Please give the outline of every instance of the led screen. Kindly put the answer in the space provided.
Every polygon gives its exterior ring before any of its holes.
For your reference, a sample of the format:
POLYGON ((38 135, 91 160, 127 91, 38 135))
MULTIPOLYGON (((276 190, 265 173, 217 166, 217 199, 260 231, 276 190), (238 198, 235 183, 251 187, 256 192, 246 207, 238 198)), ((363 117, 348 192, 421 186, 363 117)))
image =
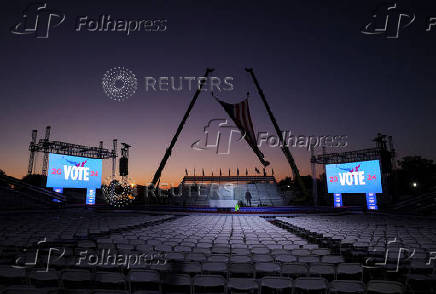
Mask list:
POLYGON ((326 165, 326 171, 328 191, 330 193, 382 193, 381 176, 380 165, 378 160, 374 160, 370 161, 357 162, 338 164, 330 164, 326 165))
POLYGON ((49 166, 47 178, 47 187, 66 188, 101 188, 102 166, 102 160, 63 155, 59 154, 49 154, 49 166))

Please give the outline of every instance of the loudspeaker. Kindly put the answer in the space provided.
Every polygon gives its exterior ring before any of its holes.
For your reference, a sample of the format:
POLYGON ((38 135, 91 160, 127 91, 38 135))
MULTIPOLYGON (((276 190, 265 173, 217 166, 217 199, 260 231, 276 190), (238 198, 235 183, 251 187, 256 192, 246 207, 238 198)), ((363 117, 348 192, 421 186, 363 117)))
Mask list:
POLYGON ((127 176, 128 174, 128 158, 124 157, 121 157, 119 161, 119 172, 120 176, 127 176))

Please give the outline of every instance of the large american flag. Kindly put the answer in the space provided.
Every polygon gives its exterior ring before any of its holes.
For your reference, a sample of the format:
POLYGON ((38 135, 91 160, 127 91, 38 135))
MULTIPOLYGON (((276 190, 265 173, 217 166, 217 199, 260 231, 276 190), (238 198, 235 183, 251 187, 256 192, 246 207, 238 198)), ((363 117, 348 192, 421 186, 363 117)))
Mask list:
POLYGON ((223 107, 233 121, 243 134, 245 134, 244 138, 257 156, 263 165, 266 166, 270 163, 264 159, 264 155, 259 149, 257 145, 256 138, 254 131, 253 125, 250 114, 248 102, 248 98, 236 104, 232 104, 224 102, 218 99, 216 99, 223 107))

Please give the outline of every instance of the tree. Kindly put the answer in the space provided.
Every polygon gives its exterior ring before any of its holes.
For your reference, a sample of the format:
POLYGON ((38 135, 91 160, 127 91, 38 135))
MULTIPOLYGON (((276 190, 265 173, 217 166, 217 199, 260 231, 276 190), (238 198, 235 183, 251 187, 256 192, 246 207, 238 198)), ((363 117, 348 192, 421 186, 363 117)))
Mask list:
POLYGON ((22 178, 23 181, 27 183, 32 185, 41 187, 45 187, 47 180, 47 176, 38 174, 30 174, 32 175, 27 175, 22 178))
POLYGON ((399 160, 398 164, 400 168, 399 174, 399 178, 402 190, 409 192, 418 190, 420 191, 424 191, 435 185, 434 184, 434 181, 436 173, 436 165, 432 160, 423 158, 420 156, 407 156, 399 160))
POLYGON ((281 191, 288 191, 293 189, 294 185, 292 179, 290 177, 286 177, 278 182, 277 184, 281 191))
MULTIPOLYGON (((7 182, 1 181, 0 182, 0 186, 2 187, 6 187, 8 186, 7 182)), ((4 176, 6 175, 4 171, 1 169, 0 170, 0 176, 4 176)))

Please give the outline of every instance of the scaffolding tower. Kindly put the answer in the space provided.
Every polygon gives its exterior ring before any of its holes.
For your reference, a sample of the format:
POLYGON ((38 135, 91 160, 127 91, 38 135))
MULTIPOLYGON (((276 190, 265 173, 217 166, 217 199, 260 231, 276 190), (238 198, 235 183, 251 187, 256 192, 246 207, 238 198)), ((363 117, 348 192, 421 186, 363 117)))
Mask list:
POLYGON ((42 171, 42 175, 47 175, 48 161, 48 157, 49 153, 61 154, 95 159, 112 159, 112 177, 115 177, 115 167, 117 155, 117 140, 113 139, 113 149, 111 150, 103 148, 103 141, 100 141, 98 147, 81 145, 58 141, 50 141, 50 135, 51 127, 47 126, 44 138, 37 141, 37 130, 32 130, 32 138, 29 147, 30 155, 28 165, 28 175, 32 174, 34 170, 34 161, 36 153, 44 153, 42 171))

